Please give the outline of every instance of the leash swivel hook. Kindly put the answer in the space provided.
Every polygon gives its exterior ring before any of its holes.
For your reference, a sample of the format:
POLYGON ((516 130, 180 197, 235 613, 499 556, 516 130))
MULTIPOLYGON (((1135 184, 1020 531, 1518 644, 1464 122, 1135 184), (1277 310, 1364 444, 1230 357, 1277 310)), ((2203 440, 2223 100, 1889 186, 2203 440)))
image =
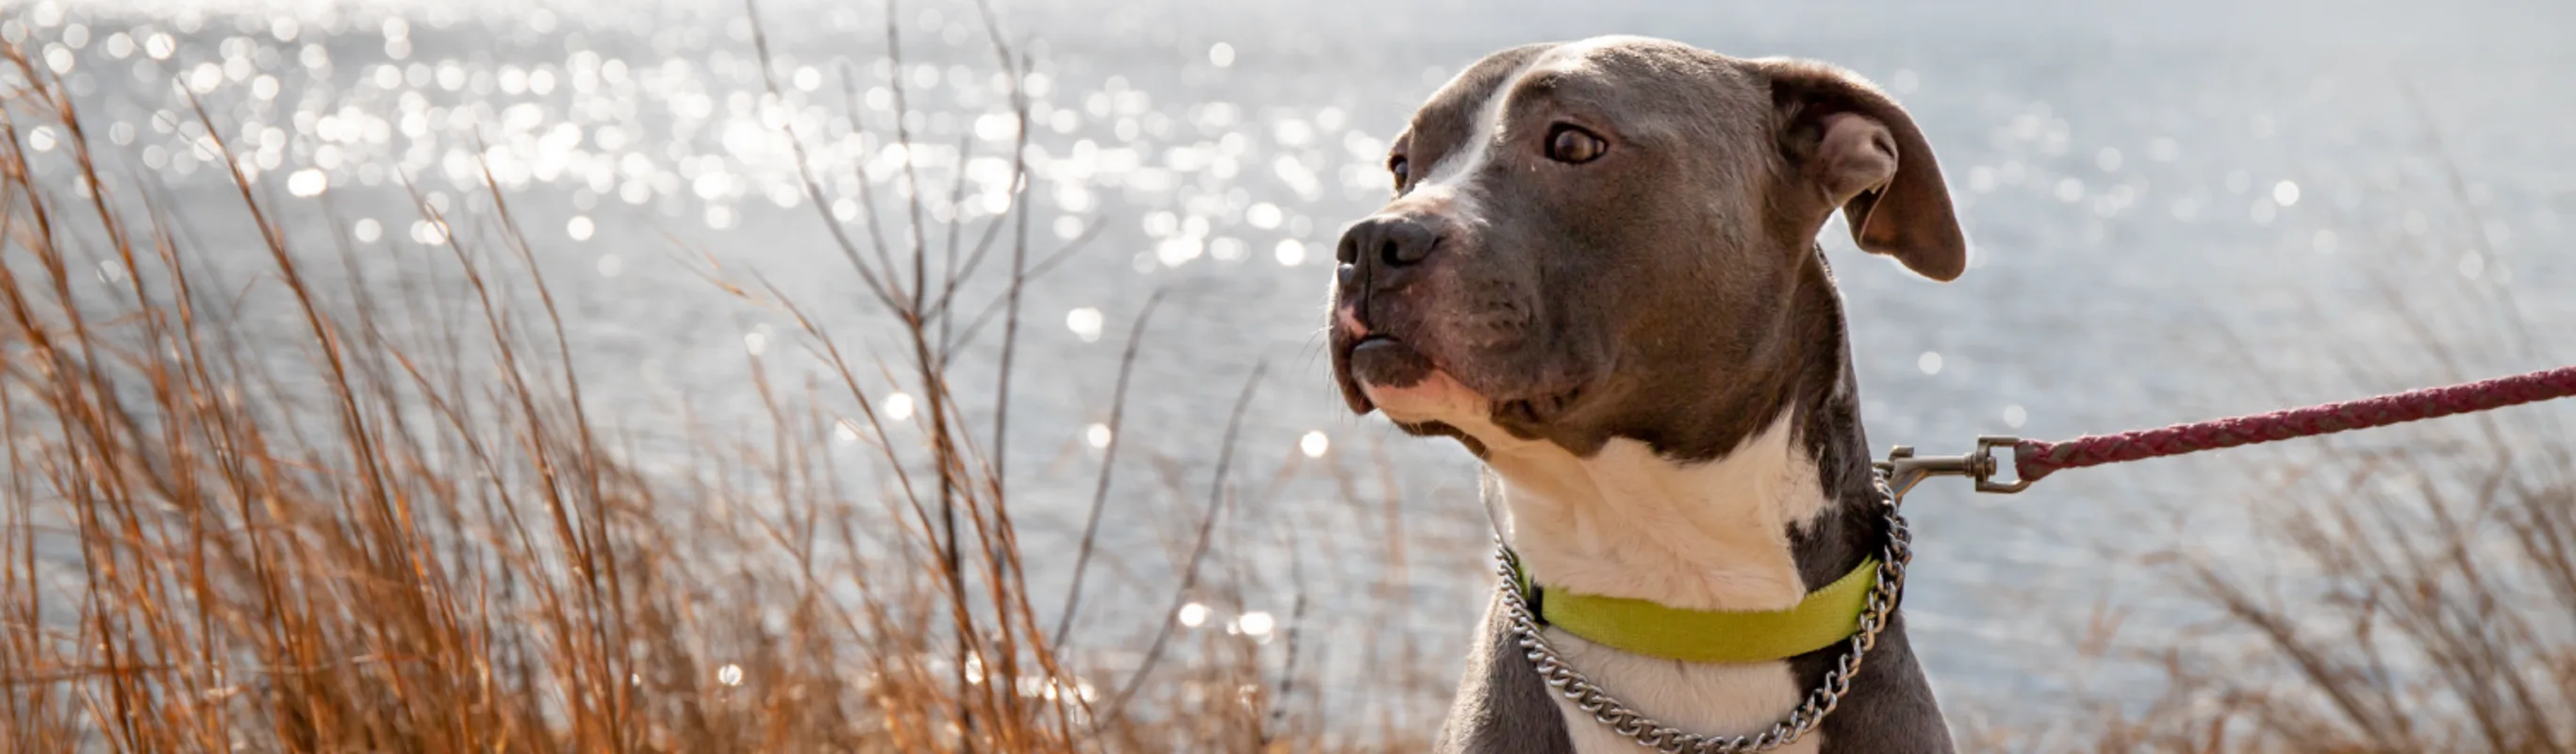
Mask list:
POLYGON ((1976 492, 2011 494, 2026 490, 2034 480, 2019 478, 2008 480, 1997 479, 2001 466, 1995 456, 1995 448, 2017 448, 2021 439, 2008 436, 1979 436, 1973 453, 1956 456, 1917 456, 1912 446, 1900 445, 1893 448, 1886 459, 1873 464, 1887 482, 1894 498, 1900 500, 1915 485, 1928 478, 1946 476, 1965 476, 1972 478, 1976 492))

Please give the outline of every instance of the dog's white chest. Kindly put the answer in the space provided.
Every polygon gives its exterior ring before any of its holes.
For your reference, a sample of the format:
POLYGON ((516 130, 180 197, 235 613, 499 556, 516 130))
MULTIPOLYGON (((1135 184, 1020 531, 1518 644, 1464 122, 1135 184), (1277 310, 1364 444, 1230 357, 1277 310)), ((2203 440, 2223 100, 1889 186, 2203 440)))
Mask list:
MULTIPOLYGON (((1646 600, 1689 609, 1772 610, 1793 606, 1805 593, 1789 548, 1788 533, 1818 517, 1825 505, 1812 460, 1797 450, 1787 414, 1722 458, 1693 465, 1660 459, 1640 442, 1615 439, 1590 458, 1576 458, 1544 444, 1498 446, 1487 461, 1501 479, 1509 538, 1532 574, 1554 589, 1646 600)), ((1668 726, 1703 735, 1748 735, 1766 731, 1800 703, 1803 691, 1786 661, 1735 664, 1686 663, 1615 651, 1553 628, 1547 631, 1562 658, 1632 709, 1668 726)), ((1576 752, 1606 754, 1642 751, 1636 742, 1597 722, 1561 695, 1551 695, 1564 717, 1576 752)), ((1817 752, 1820 735, 1812 733, 1778 752, 1817 752)))
POLYGON ((1591 457, 1581 459, 1545 443, 1496 444, 1487 462, 1502 479, 1508 539, 1535 578, 1552 588, 1588 594, 1649 600, 1687 610, 1777 610, 1795 605, 1806 594, 1789 544, 1790 529, 1807 524, 1826 508, 1813 460, 1796 448, 1789 414, 1784 414, 1723 458, 1688 464, 1661 459, 1646 444, 1622 438, 1610 441, 1591 457))
MULTIPOLYGON (((1549 638, 1563 658, 1634 710, 1664 724, 1701 735, 1748 735, 1767 730, 1800 702, 1801 691, 1787 661, 1746 664, 1700 664, 1656 659, 1610 650, 1555 629, 1548 629, 1549 638)), ((1634 741, 1593 720, 1562 695, 1551 695, 1564 717, 1573 749, 1580 754, 1625 754, 1644 750, 1634 741)), ((1800 740, 1775 751, 1793 754, 1810 754, 1819 751, 1822 734, 1812 732, 1800 740)))

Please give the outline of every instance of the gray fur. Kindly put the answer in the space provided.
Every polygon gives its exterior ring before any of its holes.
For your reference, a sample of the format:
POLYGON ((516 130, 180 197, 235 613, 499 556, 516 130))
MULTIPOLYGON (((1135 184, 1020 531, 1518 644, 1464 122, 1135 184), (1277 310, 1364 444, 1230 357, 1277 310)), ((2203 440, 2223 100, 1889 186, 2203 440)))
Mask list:
POLYGON ((1442 754, 1550 754, 1572 751, 1563 718, 1551 697, 1551 693, 1514 644, 1501 605, 1501 594, 1496 592, 1471 650, 1449 715, 1434 750, 1442 754))

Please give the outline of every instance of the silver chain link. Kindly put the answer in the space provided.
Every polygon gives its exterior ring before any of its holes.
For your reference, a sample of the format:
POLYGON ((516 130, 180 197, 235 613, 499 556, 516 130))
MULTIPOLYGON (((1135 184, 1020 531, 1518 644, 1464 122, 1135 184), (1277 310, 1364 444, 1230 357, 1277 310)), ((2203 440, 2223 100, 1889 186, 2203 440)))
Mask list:
POLYGON ((1909 528, 1897 509, 1897 499, 1881 480, 1875 489, 1885 503, 1889 534, 1860 623, 1836 665, 1798 708, 1759 735, 1706 736, 1675 729, 1630 708, 1564 660, 1541 631, 1536 618, 1516 584, 1517 566, 1508 550, 1502 551, 1503 601, 1518 646, 1547 685, 1571 701, 1600 724, 1650 750, 1668 754, 1733 754, 1770 751, 1799 740, 1836 709, 1882 630, 1901 593, 1911 553, 1909 528))

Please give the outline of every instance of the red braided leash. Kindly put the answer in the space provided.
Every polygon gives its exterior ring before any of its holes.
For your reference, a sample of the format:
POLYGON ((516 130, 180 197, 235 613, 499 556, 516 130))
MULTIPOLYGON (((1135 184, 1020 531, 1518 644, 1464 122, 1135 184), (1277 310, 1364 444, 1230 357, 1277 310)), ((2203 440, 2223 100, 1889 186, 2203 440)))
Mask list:
POLYGON ((2055 442, 2020 440, 2013 442, 2015 472, 2022 482, 2034 481, 2058 470, 2174 455, 2381 426, 2566 397, 2576 396, 2576 365, 2508 377, 2269 413, 2055 442))

